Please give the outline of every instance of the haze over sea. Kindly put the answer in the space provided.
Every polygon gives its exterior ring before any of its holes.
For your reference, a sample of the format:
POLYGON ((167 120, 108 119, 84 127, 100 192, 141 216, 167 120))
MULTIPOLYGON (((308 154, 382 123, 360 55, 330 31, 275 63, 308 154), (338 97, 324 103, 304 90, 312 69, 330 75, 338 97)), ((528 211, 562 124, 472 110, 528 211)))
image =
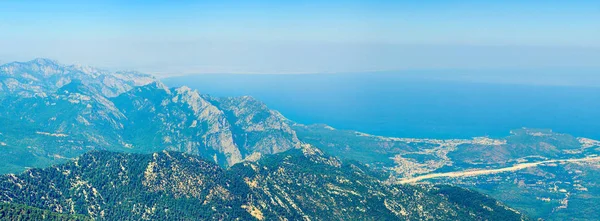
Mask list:
POLYGON ((567 133, 577 136, 600 139, 600 80, 596 70, 578 70, 522 71, 501 70, 486 72, 485 76, 476 71, 422 71, 338 74, 294 74, 280 75, 238 74, 202 74, 162 79, 169 87, 186 85, 203 93, 219 96, 235 96, 250 95, 264 102, 271 108, 279 111, 289 119, 303 124, 324 123, 338 129, 349 129, 382 136, 429 138, 468 138, 476 136, 502 137, 508 135, 510 130, 523 127, 552 129, 557 132, 567 133))

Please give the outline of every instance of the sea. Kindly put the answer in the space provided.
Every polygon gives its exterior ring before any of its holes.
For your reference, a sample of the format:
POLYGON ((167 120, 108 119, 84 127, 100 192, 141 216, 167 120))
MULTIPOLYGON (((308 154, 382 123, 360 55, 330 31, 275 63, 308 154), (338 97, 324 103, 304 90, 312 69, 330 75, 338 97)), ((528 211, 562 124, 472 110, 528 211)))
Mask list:
POLYGON ((427 72, 413 72, 408 73, 384 72, 334 74, 204 74, 173 77, 161 80, 170 87, 187 86, 196 89, 201 93, 216 96, 235 96, 250 95, 266 103, 269 108, 279 111, 289 119, 302 124, 327 124, 337 129, 354 130, 381 136, 448 139, 453 138, 468 138, 480 136, 501 137, 509 135, 511 130, 525 127, 551 129, 556 132, 567 133, 580 137, 600 139, 600 85, 596 86, 595 82, 585 81, 580 84, 571 83, 582 78, 561 79, 553 75, 545 79, 543 75, 538 75, 541 81, 535 81, 536 76, 519 77, 519 73, 507 74, 497 73, 478 79, 476 74, 455 75, 437 71, 433 73, 427 72), (511 77, 518 79, 512 82, 511 77))

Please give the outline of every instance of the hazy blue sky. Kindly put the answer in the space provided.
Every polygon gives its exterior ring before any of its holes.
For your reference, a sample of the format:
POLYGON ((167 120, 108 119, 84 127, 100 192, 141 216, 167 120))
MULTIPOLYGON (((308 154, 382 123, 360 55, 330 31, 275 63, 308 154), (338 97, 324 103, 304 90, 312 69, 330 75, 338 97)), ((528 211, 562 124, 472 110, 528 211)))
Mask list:
POLYGON ((130 1, 126 4, 119 1, 48 1, 4 0, 0 3, 0 63, 46 56, 66 63, 80 63, 116 69, 133 69, 165 75, 172 74, 218 72, 264 73, 345 72, 375 70, 440 69, 552 68, 557 67, 600 68, 600 4, 599 0, 581 1, 512 1, 377 1, 284 1, 176 1, 130 1))

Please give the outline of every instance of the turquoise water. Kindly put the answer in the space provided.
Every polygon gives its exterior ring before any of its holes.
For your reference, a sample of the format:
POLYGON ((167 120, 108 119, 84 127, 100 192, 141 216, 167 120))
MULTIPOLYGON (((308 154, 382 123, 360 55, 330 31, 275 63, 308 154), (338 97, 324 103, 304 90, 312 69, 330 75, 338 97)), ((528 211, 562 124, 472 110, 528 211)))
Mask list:
POLYGON ((324 123, 339 129, 350 129, 378 135, 402 137, 453 138, 467 138, 475 136, 484 136, 499 137, 508 135, 511 129, 524 127, 547 128, 574 135, 600 139, 600 88, 565 86, 542 86, 482 83, 469 83, 456 81, 432 80, 388 74, 339 74, 317 75, 222 75, 215 74, 171 78, 162 80, 169 86, 187 85, 203 93, 219 96, 230 96, 251 95, 263 101, 271 108, 279 111, 291 120, 304 124, 324 123))

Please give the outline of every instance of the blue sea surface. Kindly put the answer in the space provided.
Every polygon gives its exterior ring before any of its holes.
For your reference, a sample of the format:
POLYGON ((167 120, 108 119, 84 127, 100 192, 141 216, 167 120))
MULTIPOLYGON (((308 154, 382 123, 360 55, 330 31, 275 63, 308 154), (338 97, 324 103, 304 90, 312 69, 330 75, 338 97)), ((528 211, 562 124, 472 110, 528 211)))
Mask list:
POLYGON ((264 102, 271 108, 279 111, 289 119, 304 124, 323 123, 339 129, 349 129, 377 135, 400 137, 433 138, 468 138, 476 136, 502 137, 508 135, 510 130, 524 127, 535 128, 547 128, 559 132, 596 139, 600 139, 600 88, 585 86, 547 86, 523 84, 491 83, 481 83, 409 77, 391 73, 365 73, 359 74, 252 75, 218 74, 195 75, 162 79, 170 87, 185 85, 198 90, 202 93, 218 96, 233 96, 250 95, 264 102))

